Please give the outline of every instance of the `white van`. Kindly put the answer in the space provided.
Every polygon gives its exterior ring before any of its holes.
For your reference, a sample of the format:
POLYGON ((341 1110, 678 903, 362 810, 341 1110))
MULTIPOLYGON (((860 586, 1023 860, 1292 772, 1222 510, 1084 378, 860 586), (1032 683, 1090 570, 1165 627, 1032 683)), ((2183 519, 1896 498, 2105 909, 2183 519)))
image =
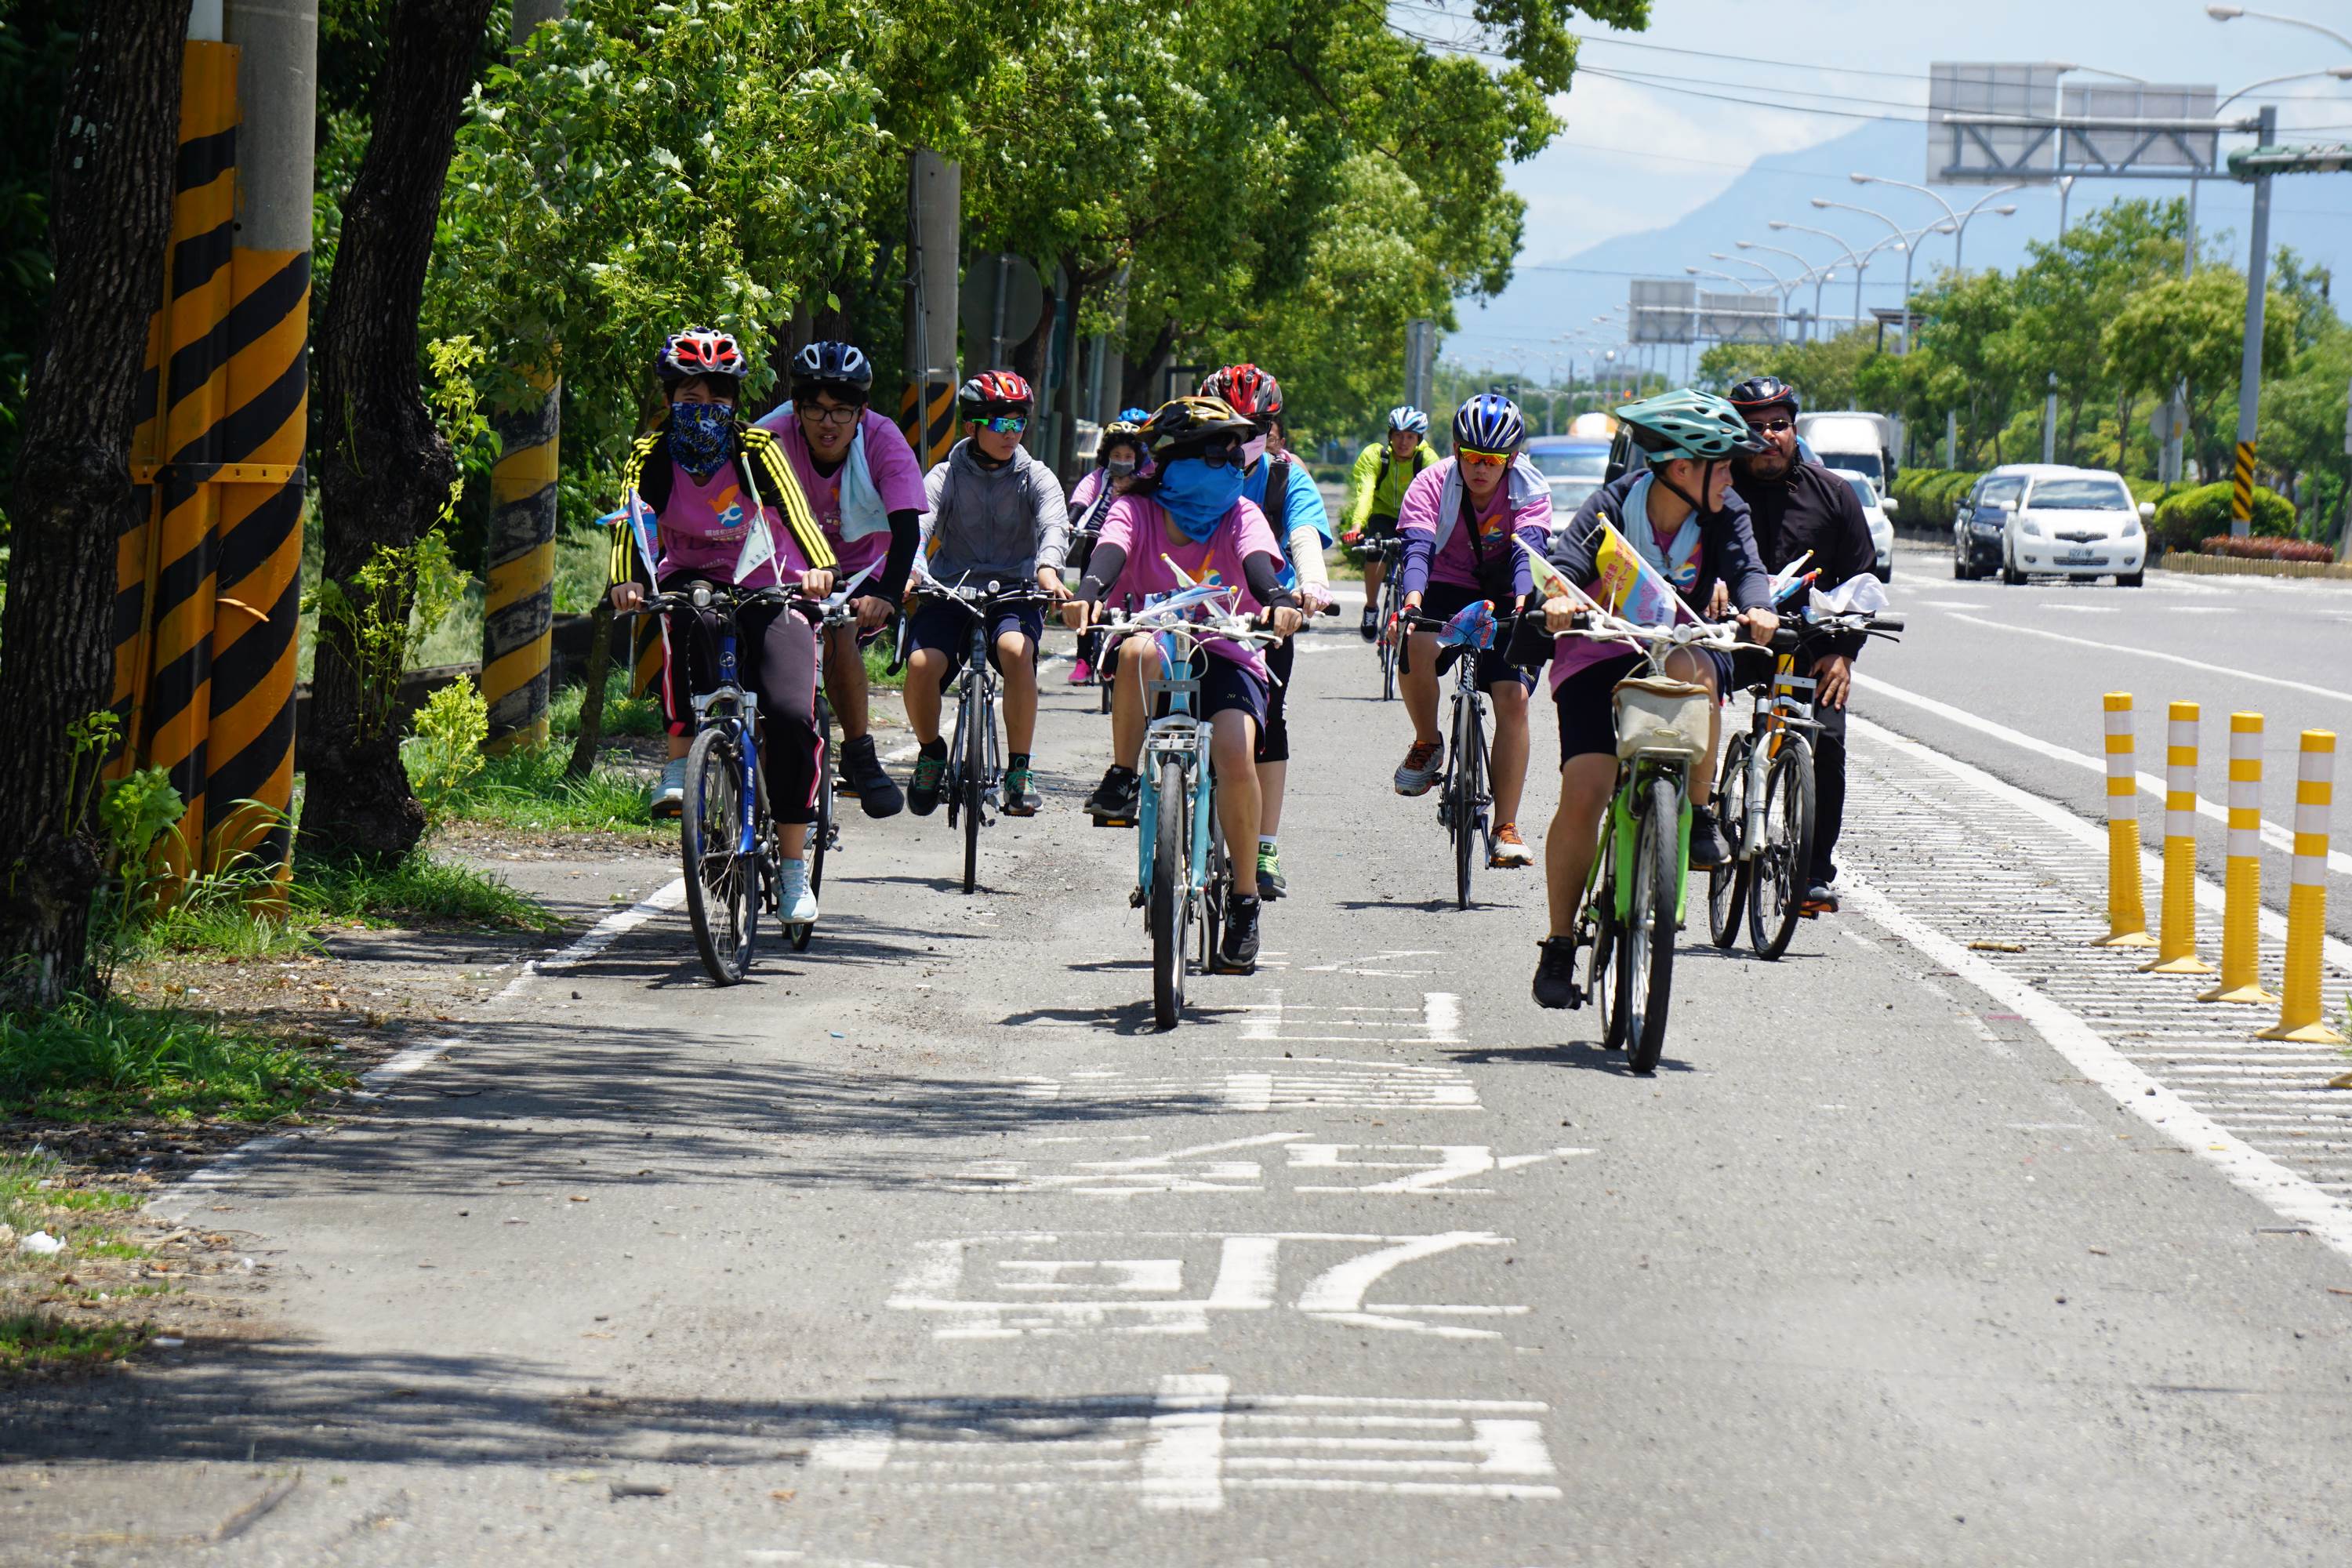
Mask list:
POLYGON ((1893 464, 1891 421, 1882 415, 1849 410, 1799 414, 1796 422, 1797 434, 1815 460, 1827 467, 1867 475, 1883 493, 1891 484, 1893 464))

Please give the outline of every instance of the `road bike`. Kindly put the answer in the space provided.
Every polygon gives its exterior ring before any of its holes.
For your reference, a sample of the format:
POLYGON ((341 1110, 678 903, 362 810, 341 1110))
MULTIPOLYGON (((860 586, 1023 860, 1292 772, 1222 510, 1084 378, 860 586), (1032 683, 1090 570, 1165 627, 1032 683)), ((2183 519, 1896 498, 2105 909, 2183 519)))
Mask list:
POLYGON ((1837 614, 1815 618, 1785 620, 1772 640, 1772 670, 1746 688, 1754 697, 1750 728, 1725 742, 1716 793, 1717 811, 1728 854, 1708 875, 1710 935, 1717 948, 1728 950, 1738 942, 1743 910, 1752 952, 1771 962, 1784 954, 1804 910, 1814 835, 1816 775, 1811 735, 1822 727, 1813 715, 1814 679, 1794 672, 1826 637, 1856 633, 1895 640, 1904 625, 1898 616, 1837 614))
POLYGON ((955 721, 950 739, 943 793, 950 829, 961 828, 963 837, 962 892, 976 891, 979 829, 995 819, 988 804, 1001 784, 1003 764, 999 724, 1001 680, 992 658, 990 627, 999 610, 1047 603, 1047 595, 1034 587, 1005 588, 993 578, 983 584, 924 583, 916 586, 916 595, 959 605, 968 616, 971 638, 958 679, 955 721))
POLYGON ((1410 612, 1403 616, 1403 631, 1435 631, 1440 649, 1435 671, 1443 677, 1450 663, 1455 677, 1450 712, 1449 753, 1438 791, 1437 818, 1449 836, 1454 866, 1457 909, 1468 910, 1473 870, 1481 858, 1492 860, 1496 825, 1491 818, 1492 795, 1486 773, 1492 760, 1486 738, 1486 700, 1478 686, 1478 656, 1483 650, 1507 644, 1517 616, 1496 616, 1483 600, 1444 620, 1410 612))
POLYGON ((1583 889, 1573 941, 1589 956, 1575 1000, 1592 999, 1599 1013, 1604 1047, 1626 1051, 1632 1071, 1653 1072, 1663 1049, 1670 1005, 1675 939, 1682 925, 1688 869, 1690 770, 1705 759, 1714 700, 1705 686, 1671 679, 1664 673, 1668 658, 1677 648, 1729 652, 1738 645, 1737 628, 1725 625, 1640 626, 1599 609, 1581 610, 1575 634, 1631 646, 1645 657, 1647 671, 1619 682, 1613 694, 1619 764, 1614 793, 1604 816, 1600 847, 1583 889))
POLYGON ((1194 587, 1102 624, 1109 637, 1151 636, 1158 656, 1143 683, 1147 712, 1167 710, 1149 721, 1142 755, 1137 817, 1139 879, 1129 902, 1142 910, 1152 945, 1154 1019, 1159 1030, 1172 1029, 1181 1018, 1188 968, 1213 969, 1233 888, 1233 868, 1215 810, 1213 769, 1210 766, 1211 719, 1200 711, 1202 660, 1213 657, 1203 645, 1214 639, 1263 647, 1280 638, 1237 609, 1237 592, 1194 587))
POLYGON ((1387 701, 1396 699, 1400 659, 1402 656, 1401 617, 1402 614, 1402 593, 1400 582, 1400 568, 1404 547, 1401 536, 1392 531, 1377 541, 1378 555, 1383 565, 1383 580, 1376 623, 1381 674, 1381 700, 1387 701))
MULTIPOLYGON (((824 658, 831 633, 838 627, 855 627, 856 617, 847 605, 853 591, 867 574, 863 572, 825 601, 816 625, 815 724, 823 765, 818 769, 814 817, 809 827, 805 851, 811 895, 820 895, 827 854, 839 847, 839 829, 836 813, 839 787, 832 711, 824 685, 824 658)), ((806 952, 814 933, 814 922, 787 924, 784 928, 794 952, 806 952)))

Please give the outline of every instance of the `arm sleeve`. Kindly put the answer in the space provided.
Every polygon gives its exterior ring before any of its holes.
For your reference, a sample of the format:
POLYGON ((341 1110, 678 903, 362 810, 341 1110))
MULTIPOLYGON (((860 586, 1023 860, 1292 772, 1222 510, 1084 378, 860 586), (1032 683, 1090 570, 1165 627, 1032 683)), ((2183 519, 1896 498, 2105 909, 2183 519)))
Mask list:
POLYGON ((1350 479, 1350 500, 1345 516, 1346 532, 1360 532, 1366 525, 1371 513, 1380 464, 1380 448, 1376 445, 1362 449, 1352 467, 1350 479))
POLYGON ((1444 494, 1443 481, 1423 483, 1427 471, 1414 476, 1405 489, 1398 506, 1397 530, 1402 547, 1398 580, 1400 595, 1424 591, 1436 544, 1437 511, 1444 494))
POLYGON ((1035 510, 1037 531, 1036 564, 1040 569, 1050 567, 1058 573, 1066 563, 1069 532, 1067 510, 1057 481, 1043 463, 1033 463, 1028 480, 1035 510))
POLYGON ((645 572, 635 547, 630 523, 625 512, 624 517, 612 526, 608 566, 608 588, 632 581, 644 582, 645 572))
POLYGON ((921 541, 923 513, 908 509, 889 512, 890 541, 887 552, 876 577, 868 580, 871 595, 896 604, 903 597, 916 552, 921 541))
POLYGON ((1430 568, 1433 555, 1434 537, 1433 533, 1420 531, 1405 532, 1400 531, 1403 551, 1399 565, 1398 587, 1400 597, 1425 591, 1430 568))
POLYGON ((1089 605, 1099 604, 1123 573, 1127 561, 1127 551, 1122 545, 1097 541, 1088 560, 1086 574, 1076 590, 1076 596, 1089 605))
POLYGON ((1323 552, 1325 541, 1310 522, 1298 524, 1291 528, 1287 542, 1288 550, 1301 584, 1328 590, 1328 579, 1323 552))
POLYGON ((1243 560, 1244 575, 1252 597, 1263 605, 1297 607, 1297 601, 1293 593, 1279 586, 1283 563, 1278 554, 1260 551, 1250 554, 1243 560))

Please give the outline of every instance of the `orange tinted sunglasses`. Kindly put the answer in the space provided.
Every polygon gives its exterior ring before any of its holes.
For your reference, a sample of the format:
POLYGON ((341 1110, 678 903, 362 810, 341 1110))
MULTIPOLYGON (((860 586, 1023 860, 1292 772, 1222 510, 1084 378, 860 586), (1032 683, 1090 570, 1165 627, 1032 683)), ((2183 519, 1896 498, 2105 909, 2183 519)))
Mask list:
POLYGON ((1485 466, 1504 466, 1511 460, 1512 454, 1507 452, 1490 452, 1465 447, 1456 447, 1456 458, 1464 463, 1485 466))

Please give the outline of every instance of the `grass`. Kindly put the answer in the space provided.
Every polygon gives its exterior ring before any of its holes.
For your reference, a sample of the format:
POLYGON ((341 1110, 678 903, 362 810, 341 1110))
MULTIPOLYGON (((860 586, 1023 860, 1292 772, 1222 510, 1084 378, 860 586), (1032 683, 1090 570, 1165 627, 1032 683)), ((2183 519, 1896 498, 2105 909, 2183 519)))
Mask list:
POLYGON ((52 1155, 34 1153, 0 1156, 0 1221, 22 1231, 38 1226, 40 1220, 35 1210, 43 1207, 77 1213, 112 1213, 136 1208, 144 1201, 137 1194, 103 1188, 71 1188, 54 1185, 62 1163, 52 1155))
POLYGON ((862 647, 861 653, 869 684, 876 688, 902 691, 905 682, 905 673, 903 668, 894 673, 889 670, 892 654, 889 637, 886 637, 862 647))
POLYGON ((317 1095, 354 1081, 278 1039, 228 1021, 172 1007, 149 1007, 114 997, 99 1000, 78 996, 37 1014, 0 1016, 0 1112, 79 1122, 152 1117, 177 1123, 209 1119, 263 1123, 297 1113, 317 1095))
POLYGON ((622 831, 650 827, 649 800, 644 780, 614 768, 597 766, 585 779, 566 778, 570 745, 551 743, 540 748, 521 748, 485 758, 482 772, 432 804, 438 814, 446 817, 516 827, 622 831))
POLYGON ((291 891, 298 914, 348 922, 387 924, 414 920, 450 921, 541 931, 556 930, 562 922, 550 910, 513 889, 502 879, 467 868, 434 861, 420 852, 389 868, 377 868, 315 860, 299 862, 291 891))
MULTIPOLYGON (((649 693, 639 698, 629 695, 629 671, 617 666, 608 672, 601 733, 606 736, 654 736, 664 732, 658 701, 649 693)), ((587 688, 584 682, 573 682, 551 693, 549 714, 551 735, 570 739, 577 736, 587 688)))
POLYGON ((0 1374, 36 1370, 58 1370, 117 1361, 142 1348, 153 1331, 148 1325, 114 1322, 75 1323, 37 1311, 0 1316, 0 1374))

